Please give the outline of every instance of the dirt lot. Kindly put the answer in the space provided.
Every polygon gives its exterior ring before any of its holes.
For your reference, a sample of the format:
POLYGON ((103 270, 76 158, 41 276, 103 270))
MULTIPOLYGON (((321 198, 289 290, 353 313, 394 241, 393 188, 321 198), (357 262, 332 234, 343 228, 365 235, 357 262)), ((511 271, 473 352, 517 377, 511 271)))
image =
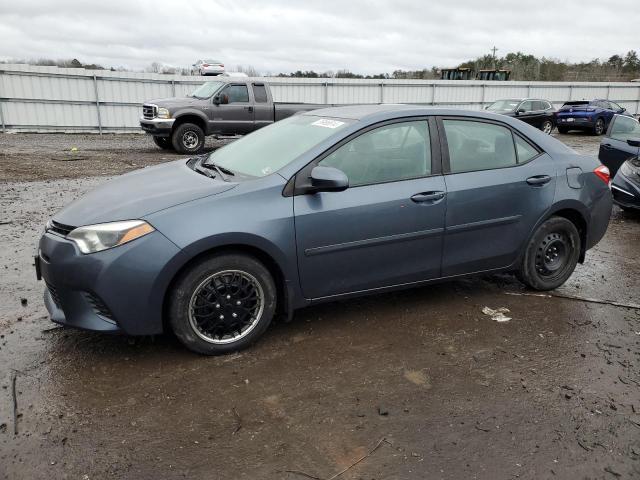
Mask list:
MULTIPOLYGON (((42 283, 35 280, 31 257, 46 219, 57 210, 109 176, 180 157, 159 150, 144 136, 0 135, 0 424, 0 479, 134 479, 215 478, 278 479, 331 478, 348 467, 339 479, 469 479, 544 478, 593 479, 640 478, 640 309, 563 298, 515 295, 527 293, 515 279, 505 275, 477 278, 310 308, 297 312, 292 323, 273 325, 263 340, 245 353, 210 359, 190 354, 170 336, 130 339, 52 327, 42 302, 42 283), (512 321, 500 324, 480 312, 484 306, 510 308, 512 321), (13 419, 13 376, 17 403, 17 435, 13 419)), ((558 293, 628 303, 640 303, 640 217, 615 210, 608 234, 558 293)), ((569 134, 559 138, 584 153, 597 154, 597 138, 569 134)))

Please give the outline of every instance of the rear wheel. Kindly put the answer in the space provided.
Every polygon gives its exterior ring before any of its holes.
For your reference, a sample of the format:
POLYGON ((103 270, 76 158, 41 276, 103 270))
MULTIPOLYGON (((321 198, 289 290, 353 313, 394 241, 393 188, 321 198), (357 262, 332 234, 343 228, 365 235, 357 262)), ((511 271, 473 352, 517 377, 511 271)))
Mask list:
POLYGON ((552 290, 563 284, 572 274, 577 264, 581 248, 581 241, 579 233, 575 225, 566 218, 558 217, 552 217, 539 226, 527 246, 519 274, 520 279, 529 287, 536 290, 552 290))
POLYGON ((557 129, 560 134, 567 134, 569 130, 568 128, 564 127, 562 127, 558 126, 557 129))
POLYGON ((553 122, 550 120, 545 120, 542 124, 541 129, 544 133, 550 135, 553 129, 553 122))
POLYGON ((186 271, 178 279, 170 295, 169 308, 169 319, 174 332, 183 344, 192 351, 207 355, 216 355, 240 350, 248 346, 264 333, 271 321, 275 312, 277 296, 274 280, 264 265, 252 257, 242 254, 225 254, 210 257, 186 271))
POLYGON ((599 117, 596 121, 595 125, 594 125, 592 133, 595 135, 599 136, 603 134, 605 130, 605 124, 604 119, 600 118, 599 117))
POLYGON ((204 146, 205 138, 203 130, 197 125, 190 123, 184 123, 175 128, 171 138, 173 146, 178 153, 185 154, 195 154, 200 152, 204 146))
POLYGON ((153 140, 156 145, 161 148, 165 150, 172 150, 173 146, 170 138, 168 137, 164 137, 152 136, 153 140))

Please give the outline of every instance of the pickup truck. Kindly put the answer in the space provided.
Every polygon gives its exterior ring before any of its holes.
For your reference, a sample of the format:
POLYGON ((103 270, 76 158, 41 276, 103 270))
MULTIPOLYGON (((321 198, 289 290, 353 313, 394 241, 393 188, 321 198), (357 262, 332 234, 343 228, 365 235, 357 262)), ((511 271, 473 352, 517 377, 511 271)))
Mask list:
POLYGON ((152 100, 143 104, 140 124, 143 130, 152 136, 156 145, 163 149, 173 149, 182 154, 194 154, 200 152, 204 146, 205 136, 212 135, 243 135, 297 113, 327 107, 331 105, 309 104, 274 103, 270 88, 267 83, 249 79, 226 78, 207 82, 185 97, 152 100))

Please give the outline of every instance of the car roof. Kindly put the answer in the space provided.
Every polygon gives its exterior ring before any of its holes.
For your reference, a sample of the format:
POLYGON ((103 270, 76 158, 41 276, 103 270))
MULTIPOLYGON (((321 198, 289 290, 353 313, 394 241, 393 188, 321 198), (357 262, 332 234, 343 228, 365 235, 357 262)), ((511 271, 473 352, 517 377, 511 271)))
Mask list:
POLYGON ((400 104, 372 104, 370 105, 352 105, 331 107, 305 112, 304 115, 308 115, 326 117, 347 119, 370 123, 404 117, 437 115, 442 116, 464 116, 497 120, 504 122, 508 117, 480 110, 468 110, 434 107, 422 105, 400 104))

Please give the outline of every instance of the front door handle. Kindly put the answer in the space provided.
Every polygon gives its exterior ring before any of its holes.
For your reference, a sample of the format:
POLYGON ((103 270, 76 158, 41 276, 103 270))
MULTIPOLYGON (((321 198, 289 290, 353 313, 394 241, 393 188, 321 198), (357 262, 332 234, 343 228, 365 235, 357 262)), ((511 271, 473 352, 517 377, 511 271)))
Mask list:
POLYGON ((612 145, 610 144, 604 144, 601 146, 605 149, 611 149, 612 147, 612 145))
POLYGON ((538 176, 534 176, 527 178, 526 182, 530 185, 537 186, 541 186, 546 184, 550 182, 551 181, 551 177, 547 175, 536 175, 538 176))
POLYGON ((432 192, 424 192, 416 194, 411 197, 411 200, 417 203, 434 202, 434 203, 444 198, 446 193, 441 191, 434 191, 432 192))

